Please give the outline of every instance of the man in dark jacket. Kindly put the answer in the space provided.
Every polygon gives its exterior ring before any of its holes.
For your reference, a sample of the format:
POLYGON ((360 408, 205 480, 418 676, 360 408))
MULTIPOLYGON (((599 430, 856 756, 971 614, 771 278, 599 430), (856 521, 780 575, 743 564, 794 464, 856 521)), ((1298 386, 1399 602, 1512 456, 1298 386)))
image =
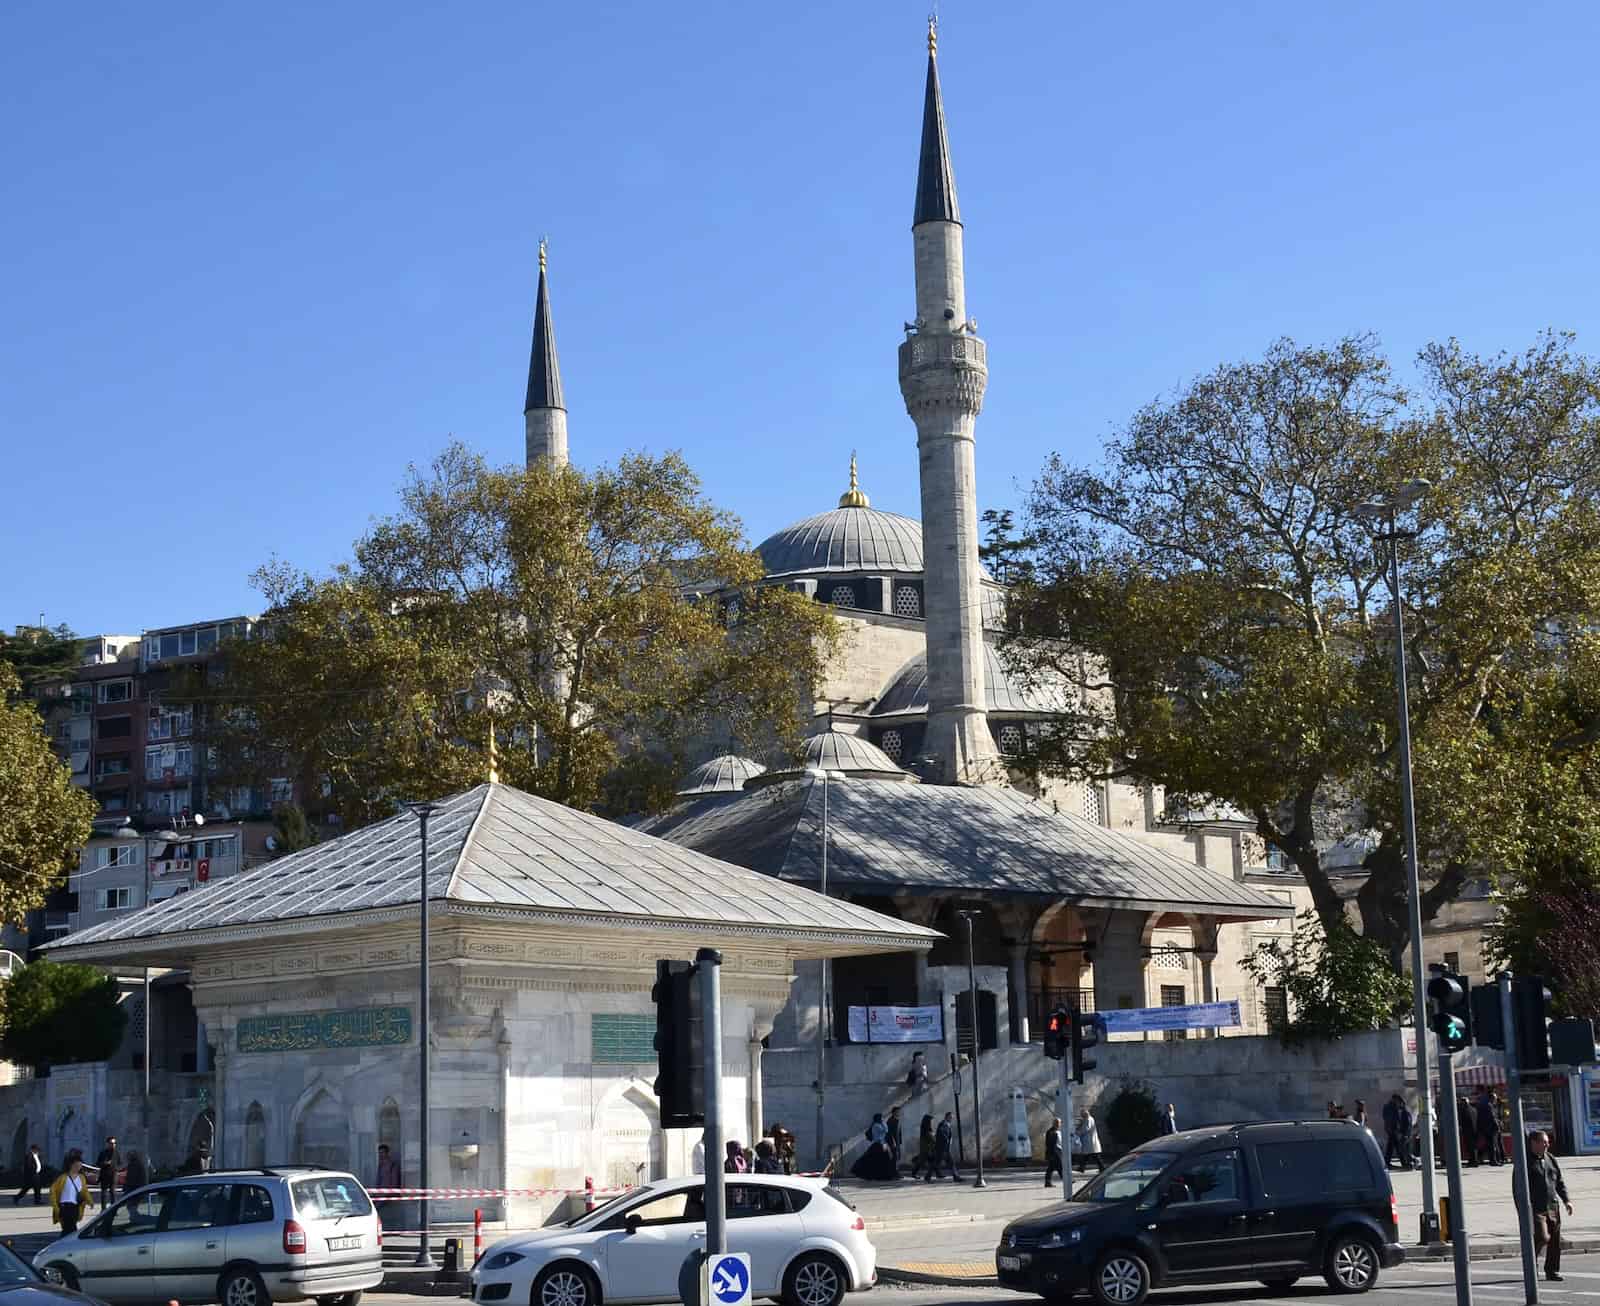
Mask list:
POLYGON ((1060 1117, 1052 1118, 1052 1124, 1045 1134, 1044 1139, 1046 1166, 1044 1184, 1047 1188, 1051 1186, 1052 1174, 1060 1175, 1063 1173, 1062 1124, 1060 1117))
POLYGON ((29 1153, 24 1159, 22 1168, 23 1180, 21 1188, 14 1198, 14 1205, 18 1204, 31 1187, 34 1195, 34 1204, 42 1204, 41 1192, 44 1163, 38 1144, 31 1144, 29 1153))
POLYGON ((102 1209, 108 1208, 115 1199, 117 1174, 122 1163, 115 1136, 106 1138, 106 1145, 97 1158, 99 1177, 98 1184, 102 1209))
POLYGON ((1567 1215, 1571 1215, 1573 1210, 1559 1165, 1550 1150, 1550 1137, 1542 1131, 1534 1131, 1527 1138, 1529 1155, 1528 1170, 1529 1193, 1536 1252, 1541 1249, 1545 1250, 1545 1275, 1548 1280, 1560 1282, 1560 1247, 1563 1206, 1567 1215))
POLYGON ((956 1169, 954 1153, 954 1135, 953 1116, 951 1112, 946 1112, 938 1125, 935 1135, 933 1162, 926 1175, 926 1182, 932 1182, 936 1176, 942 1176, 947 1168, 953 1181, 959 1182, 960 1176, 956 1169))

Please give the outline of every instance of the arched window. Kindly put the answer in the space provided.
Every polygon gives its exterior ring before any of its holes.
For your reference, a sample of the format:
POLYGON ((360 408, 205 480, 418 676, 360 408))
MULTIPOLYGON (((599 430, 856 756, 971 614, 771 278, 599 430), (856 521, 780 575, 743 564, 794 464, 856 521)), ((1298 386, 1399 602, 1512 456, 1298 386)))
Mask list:
POLYGON ((392 1097, 385 1099, 378 1113, 378 1144, 387 1145, 393 1158, 398 1161, 401 1155, 401 1113, 398 1105, 392 1097))
POLYGON ((1000 752, 1003 756, 1016 757, 1024 752, 1024 733, 1021 724, 1003 724, 999 732, 998 744, 1000 752))
POLYGON ((294 1129, 294 1162, 316 1165, 338 1170, 347 1170, 349 1166, 350 1140, 350 1126, 347 1117, 334 1097, 324 1089, 319 1089, 300 1114, 294 1129))
POLYGON ((244 1165, 248 1168, 263 1168, 266 1164, 266 1122, 264 1109, 258 1101, 252 1101, 247 1109, 244 1128, 244 1165))
POLYGON ((893 599, 893 608, 896 615, 908 618, 917 618, 922 616, 921 598, 916 588, 907 584, 895 587, 893 599))

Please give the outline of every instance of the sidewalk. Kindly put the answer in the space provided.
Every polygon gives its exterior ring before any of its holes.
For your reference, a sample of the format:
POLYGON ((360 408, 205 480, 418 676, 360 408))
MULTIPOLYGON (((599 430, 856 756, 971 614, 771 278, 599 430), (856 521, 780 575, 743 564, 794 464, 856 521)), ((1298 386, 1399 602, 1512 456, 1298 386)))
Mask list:
MULTIPOLYGON (((972 1167, 965 1168, 961 1185, 945 1180, 930 1184, 905 1179, 893 1184, 866 1184, 846 1177, 835 1184, 858 1209, 879 1252, 880 1272, 887 1281, 977 1284, 993 1278, 993 1251, 1006 1222, 1061 1197, 1059 1182, 1044 1190, 1042 1167, 1020 1168, 986 1169, 987 1188, 974 1190, 972 1167)), ((1467 1168, 1463 1172, 1463 1194, 1474 1259, 1518 1254, 1516 1213, 1511 1197, 1512 1166, 1467 1168)), ((1560 1161, 1575 1210, 1564 1227, 1564 1242, 1575 1251, 1600 1251, 1600 1157, 1564 1157, 1560 1161)), ((1450 1244, 1424 1250, 1417 1245, 1421 1204, 1421 1177, 1419 1172, 1390 1172, 1400 1209, 1401 1240, 1413 1260, 1432 1255, 1450 1257, 1450 1244)), ((1443 1170, 1436 1171, 1438 1196, 1447 1192, 1443 1170)))

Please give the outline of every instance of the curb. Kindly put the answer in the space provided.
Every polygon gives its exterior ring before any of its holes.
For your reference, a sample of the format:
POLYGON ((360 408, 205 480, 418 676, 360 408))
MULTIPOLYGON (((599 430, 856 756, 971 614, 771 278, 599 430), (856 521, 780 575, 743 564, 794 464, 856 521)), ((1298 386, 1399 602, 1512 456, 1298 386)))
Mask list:
POLYGON ((986 1287, 1000 1287, 999 1280, 995 1275, 969 1277, 965 1276, 944 1275, 880 1266, 878 1270, 878 1283, 925 1286, 986 1287))

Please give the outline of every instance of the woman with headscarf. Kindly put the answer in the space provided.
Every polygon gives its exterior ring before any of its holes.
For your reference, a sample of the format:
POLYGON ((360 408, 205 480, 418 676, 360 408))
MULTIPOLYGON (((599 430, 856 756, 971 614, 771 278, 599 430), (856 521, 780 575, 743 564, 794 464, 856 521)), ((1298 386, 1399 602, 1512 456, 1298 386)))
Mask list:
POLYGON ((748 1166, 741 1144, 733 1140, 729 1140, 726 1144, 726 1157, 723 1168, 726 1173, 742 1174, 747 1172, 748 1166))
POLYGON ((913 1178, 919 1177, 921 1170, 932 1167, 935 1145, 935 1130, 933 1116, 925 1113, 920 1123, 917 1154, 910 1171, 913 1178))

